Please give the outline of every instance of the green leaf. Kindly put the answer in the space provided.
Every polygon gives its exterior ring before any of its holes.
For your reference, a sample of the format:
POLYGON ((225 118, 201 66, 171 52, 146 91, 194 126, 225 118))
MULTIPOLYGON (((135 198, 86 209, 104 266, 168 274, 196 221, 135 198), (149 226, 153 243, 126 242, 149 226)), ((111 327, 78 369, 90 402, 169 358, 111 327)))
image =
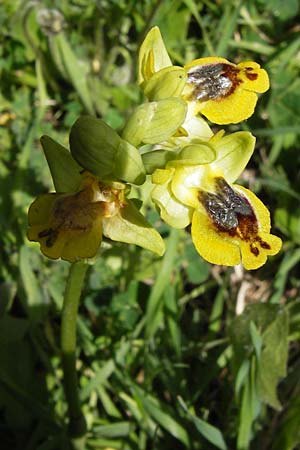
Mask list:
POLYGON ((238 430, 237 443, 237 450, 248 450, 251 436, 251 430, 254 417, 253 416, 253 403, 252 398, 253 400, 252 392, 253 386, 251 382, 251 377, 249 376, 247 380, 243 391, 242 398, 242 402, 240 410, 240 421, 238 430))
POLYGON ((41 137, 41 144, 50 170, 56 192, 73 192, 77 190, 81 182, 81 177, 80 173, 82 169, 73 158, 69 150, 58 143, 49 136, 45 135, 41 137))
POLYGON ((127 199, 127 203, 125 207, 120 209, 120 213, 112 217, 103 219, 103 234, 107 237, 115 241, 138 245, 162 256, 165 250, 165 244, 159 233, 147 222, 143 215, 139 212, 131 201, 127 199))
POLYGON ((141 402, 146 412, 162 427, 169 433, 184 444, 188 448, 190 448, 190 441, 187 432, 183 426, 177 421, 165 410, 164 406, 153 397, 135 386, 133 386, 133 389, 140 402, 141 402))
POLYGON ((259 359, 260 358, 263 341, 261 335, 254 322, 252 320, 250 323, 250 333, 252 342, 255 349, 257 359, 259 359))
POLYGON ((185 411, 187 415, 189 420, 191 420, 196 428, 202 436, 218 448, 218 449, 225 450, 227 449, 227 447, 222 434, 219 429, 215 427, 189 412, 188 408, 184 401, 180 397, 179 400, 180 404, 185 411))
POLYGON ((13 300, 16 294, 17 290, 17 282, 7 281, 6 282, 2 282, 0 285, 0 296, 1 300, 0 305, 0 320, 6 312, 10 309, 13 303, 13 300))
POLYGON ((165 291, 167 285, 169 285, 170 279, 171 274, 174 268, 174 263, 177 253, 177 246, 179 238, 179 234, 178 230, 172 229, 169 237, 167 243, 167 250, 164 256, 162 264, 161 269, 152 288, 151 293, 148 299, 147 305, 146 316, 146 334, 148 338, 153 337, 158 328, 160 324, 158 319, 163 303, 163 295, 165 291))
POLYGON ((177 299, 177 292, 174 285, 169 284, 166 288, 164 298, 164 306, 166 319, 170 335, 170 342, 172 346, 173 346, 177 356, 180 357, 181 355, 181 331, 179 319, 180 315, 179 311, 179 307, 177 299))
POLYGON ((26 296, 24 296, 24 305, 29 315, 32 320, 38 320, 45 307, 45 302, 43 293, 32 267, 31 256, 31 250, 27 246, 23 245, 20 250, 19 268, 20 270, 21 279, 26 296))
POLYGON ((94 109, 90 93, 88 89, 87 80, 87 75, 86 70, 83 70, 84 66, 79 64, 78 60, 65 36, 63 33, 59 33, 52 38, 53 46, 57 46, 58 50, 61 55, 61 60, 67 75, 77 92, 88 113, 90 114, 94 114, 94 109))
POLYGON ((280 379, 286 376, 288 352, 288 342, 289 320, 287 310, 281 310, 277 317, 269 326, 263 334, 263 349, 260 360, 258 380, 259 386, 259 393, 264 402, 276 409, 280 410, 281 406, 276 393, 277 386, 280 379))
POLYGON ((2 347, 11 343, 15 343, 24 339, 24 336, 28 329, 30 324, 28 320, 20 318, 16 318, 7 314, 3 316, 0 320, 0 341, 2 347))
POLYGON ((257 329, 262 333, 266 330, 269 325, 275 320, 279 310, 279 306, 274 304, 264 303, 255 303, 247 306, 241 315, 237 316, 232 322, 229 331, 229 335, 234 346, 235 353, 240 355, 244 361, 245 353, 251 351, 252 347, 252 340, 250 332, 250 324, 251 322, 255 323, 257 329))
POLYGON ((186 103, 180 98, 173 97, 167 99, 143 104, 136 109, 129 119, 122 133, 123 138, 133 145, 137 146, 142 143, 157 144, 169 139, 178 129, 185 119, 187 107, 186 103))
POLYGON ((130 422, 122 421, 123 422, 119 422, 105 425, 97 426, 93 428, 93 431, 97 437, 111 438, 122 437, 126 437, 129 435, 131 427, 130 422))

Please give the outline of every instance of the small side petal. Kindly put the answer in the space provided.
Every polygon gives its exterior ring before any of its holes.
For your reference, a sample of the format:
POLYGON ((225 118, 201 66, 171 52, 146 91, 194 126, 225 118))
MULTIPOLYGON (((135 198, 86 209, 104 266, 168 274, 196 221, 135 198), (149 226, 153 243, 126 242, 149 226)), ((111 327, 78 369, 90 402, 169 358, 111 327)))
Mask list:
POLYGON ((184 205, 175 198, 171 191, 169 183, 162 185, 157 185, 153 190, 151 195, 153 202, 157 205, 160 210, 161 217, 166 223, 175 228, 184 228, 190 224, 192 215, 192 209, 184 205))
POLYGON ((119 213, 112 217, 103 219, 103 234, 110 239, 115 241, 138 245, 162 256, 165 250, 165 245, 163 240, 159 233, 153 228, 151 226, 144 217, 128 199, 126 206, 120 209, 119 213))

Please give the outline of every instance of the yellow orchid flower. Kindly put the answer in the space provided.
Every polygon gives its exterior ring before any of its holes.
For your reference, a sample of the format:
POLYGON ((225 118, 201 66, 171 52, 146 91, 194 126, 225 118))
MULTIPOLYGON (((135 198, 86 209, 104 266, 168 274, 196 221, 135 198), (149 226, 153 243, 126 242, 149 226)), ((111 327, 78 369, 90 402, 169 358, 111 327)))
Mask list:
POLYGON ((31 205, 28 213, 29 229, 27 234, 29 241, 36 241, 40 243, 42 253, 49 258, 56 259, 60 258, 72 262, 80 259, 91 258, 95 256, 101 243, 103 227, 103 220, 116 214, 120 208, 124 206, 124 189, 115 189, 100 184, 97 178, 86 172, 83 177, 83 181, 77 193, 52 193, 39 196, 31 205))
POLYGON ((216 156, 210 163, 200 163, 196 164, 194 155, 190 163, 185 159, 182 165, 180 160, 169 160, 163 168, 156 169, 152 175, 153 190, 151 195, 152 199, 159 209, 162 219, 171 226, 178 228, 184 228, 191 224, 192 239, 199 254, 210 263, 232 266, 241 262, 246 269, 256 269, 265 263, 268 255, 275 255, 281 249, 281 240, 270 233, 270 217, 269 212, 263 204, 251 191, 238 185, 233 184, 246 165, 254 149, 255 138, 246 132, 239 132, 223 137, 215 136, 209 141, 215 150, 216 156))
POLYGON ((212 122, 218 124, 238 123, 248 118, 253 114, 257 100, 257 93, 263 93, 269 89, 269 80, 267 72, 255 62, 250 61, 242 62, 236 65, 221 57, 207 57, 194 60, 182 67, 172 65, 158 27, 153 27, 147 35, 140 49, 139 58, 139 82, 146 95, 151 101, 174 96, 181 96, 188 104, 188 116, 194 116, 200 113, 212 122))
POLYGON ((199 112, 213 122, 217 124, 222 124, 237 123, 248 118, 253 114, 257 101, 257 93, 262 93, 268 90, 269 86, 269 79, 265 70, 260 68, 259 64, 251 61, 240 63, 236 65, 223 58, 217 57, 208 57, 194 60, 184 67, 187 73, 187 82, 183 92, 183 98, 192 103, 195 109, 195 112, 199 112))
POLYGON ((274 235, 270 234, 270 215, 268 210, 262 202, 249 190, 239 185, 229 185, 224 178, 218 177, 213 178, 214 188, 213 192, 202 191, 198 192, 199 206, 194 211, 191 232, 195 247, 201 256, 209 262, 216 264, 232 266, 237 264, 241 261, 244 267, 250 270, 259 268, 266 262, 267 256, 277 254, 281 248, 281 239, 274 235))
POLYGON ((125 194, 128 189, 126 184, 118 182, 106 183, 101 182, 99 178, 85 171, 82 176, 82 182, 77 192, 73 193, 52 193, 39 196, 30 206, 28 216, 29 228, 27 234, 29 240, 39 242, 43 254, 49 258, 54 259, 60 258, 72 262, 95 257, 101 244, 103 235, 111 240, 139 245, 160 255, 164 254, 164 243, 158 232, 152 228, 130 200, 126 199, 125 194))

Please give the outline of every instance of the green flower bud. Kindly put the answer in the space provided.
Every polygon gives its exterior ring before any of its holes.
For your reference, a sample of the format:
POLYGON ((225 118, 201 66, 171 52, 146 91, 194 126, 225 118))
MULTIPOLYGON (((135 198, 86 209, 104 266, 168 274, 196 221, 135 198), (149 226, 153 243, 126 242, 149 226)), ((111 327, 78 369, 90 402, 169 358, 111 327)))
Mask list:
POLYGON ((181 95, 187 79, 187 75, 185 70, 181 67, 172 66, 164 68, 157 72, 155 72, 149 80, 144 82, 141 86, 145 94, 150 101, 163 99, 171 97, 176 97, 181 95))
POLYGON ((90 172, 102 178, 116 178, 130 183, 143 184, 145 177, 145 171, 139 151, 132 145, 120 138, 116 132, 102 120, 89 116, 81 116, 72 127, 70 135, 70 144, 71 152, 75 160, 83 167, 90 172))
POLYGON ((132 144, 136 146, 143 142, 143 143, 154 144, 163 142, 173 135, 184 121, 186 115, 187 105, 182 99, 173 97, 155 102, 146 103, 137 108, 129 119, 122 134, 123 138, 132 144))

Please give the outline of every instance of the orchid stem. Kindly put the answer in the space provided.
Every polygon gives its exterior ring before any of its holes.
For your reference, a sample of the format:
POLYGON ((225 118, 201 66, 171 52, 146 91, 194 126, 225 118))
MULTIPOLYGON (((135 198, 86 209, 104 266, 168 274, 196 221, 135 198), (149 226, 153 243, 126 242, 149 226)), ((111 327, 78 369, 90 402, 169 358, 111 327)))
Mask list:
POLYGON ((61 352, 64 380, 64 386, 65 394, 68 406, 69 424, 69 433, 71 438, 83 436, 86 432, 86 422, 81 409, 78 390, 78 380, 76 370, 76 331, 78 307, 81 294, 88 265, 81 262, 76 262, 71 265, 65 290, 61 323, 61 352))

